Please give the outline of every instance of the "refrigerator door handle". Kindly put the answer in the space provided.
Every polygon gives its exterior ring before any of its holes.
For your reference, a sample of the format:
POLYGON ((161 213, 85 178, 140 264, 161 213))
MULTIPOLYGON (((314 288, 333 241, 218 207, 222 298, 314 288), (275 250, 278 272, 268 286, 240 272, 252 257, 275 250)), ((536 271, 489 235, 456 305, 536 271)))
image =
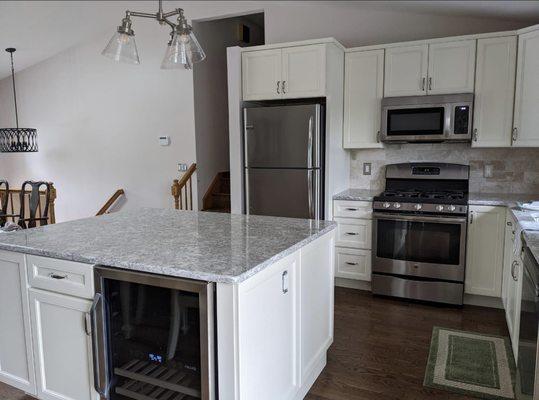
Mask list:
POLYGON ((312 115, 309 119, 308 130, 307 154, 307 167, 312 169, 313 165, 313 118, 312 115))
POLYGON ((321 174, 320 170, 316 170, 316 176, 314 188, 315 188, 314 193, 315 204, 314 205, 314 217, 316 220, 320 220, 320 192, 321 174))
POLYGON ((310 220, 315 218, 315 214, 313 204, 313 172, 312 170, 308 170, 308 204, 309 216, 310 220))

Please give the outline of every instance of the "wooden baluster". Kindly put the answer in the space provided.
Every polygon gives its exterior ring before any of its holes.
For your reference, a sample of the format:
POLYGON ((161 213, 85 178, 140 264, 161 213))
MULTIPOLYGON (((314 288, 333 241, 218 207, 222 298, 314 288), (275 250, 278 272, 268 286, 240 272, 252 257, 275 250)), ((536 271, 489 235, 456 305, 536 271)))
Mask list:
POLYGON ((57 192, 52 182, 50 182, 49 206, 49 218, 50 224, 55 224, 55 201, 57 196, 57 192))
POLYGON ((171 189, 172 196, 174 197, 174 208, 178 210, 179 208, 179 199, 180 193, 179 195, 180 189, 179 181, 178 179, 174 179, 173 182, 171 189))

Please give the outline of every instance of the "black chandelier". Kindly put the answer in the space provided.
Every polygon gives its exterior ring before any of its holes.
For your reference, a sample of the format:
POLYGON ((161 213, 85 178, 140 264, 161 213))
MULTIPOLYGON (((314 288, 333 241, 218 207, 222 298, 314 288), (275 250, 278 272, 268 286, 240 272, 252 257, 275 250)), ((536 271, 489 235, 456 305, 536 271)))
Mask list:
POLYGON ((37 130, 33 128, 20 128, 19 125, 16 93, 15 80, 13 58, 13 53, 17 50, 14 48, 7 48, 6 52, 10 53, 11 61, 11 66, 15 112, 16 128, 0 128, 0 152, 10 153, 13 152, 38 152, 37 139, 37 130))

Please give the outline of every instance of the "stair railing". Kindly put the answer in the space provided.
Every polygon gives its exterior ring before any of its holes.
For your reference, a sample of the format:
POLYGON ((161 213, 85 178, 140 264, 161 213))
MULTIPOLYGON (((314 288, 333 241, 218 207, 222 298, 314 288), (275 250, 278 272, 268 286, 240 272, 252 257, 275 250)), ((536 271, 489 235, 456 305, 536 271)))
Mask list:
POLYGON ((184 174, 180 179, 174 179, 171 189, 171 193, 174 198, 174 208, 178 210, 193 210, 192 178, 193 175, 196 170, 196 163, 193 163, 184 174))
POLYGON ((114 204, 116 204, 120 197, 124 195, 125 195, 125 193, 123 189, 119 189, 115 191, 115 192, 107 201, 103 206, 97 213, 96 216, 98 216, 110 213, 112 208, 114 204))

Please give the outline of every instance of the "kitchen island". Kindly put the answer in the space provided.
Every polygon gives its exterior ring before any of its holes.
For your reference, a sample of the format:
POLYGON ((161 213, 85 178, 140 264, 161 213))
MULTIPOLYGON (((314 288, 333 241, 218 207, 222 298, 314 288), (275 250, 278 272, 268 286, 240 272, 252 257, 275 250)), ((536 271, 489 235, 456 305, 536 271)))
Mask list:
POLYGON ((334 222, 154 209, 138 209, 16 232, 0 234, 0 266, 3 274, 0 289, 0 380, 41 399, 98 399, 95 356, 101 349, 92 346, 94 324, 88 323, 96 289, 94 270, 103 267, 207 284, 212 288, 213 308, 208 314, 211 351, 206 352, 208 389, 192 397, 206 399, 302 399, 325 366, 327 350, 333 339, 334 222))

